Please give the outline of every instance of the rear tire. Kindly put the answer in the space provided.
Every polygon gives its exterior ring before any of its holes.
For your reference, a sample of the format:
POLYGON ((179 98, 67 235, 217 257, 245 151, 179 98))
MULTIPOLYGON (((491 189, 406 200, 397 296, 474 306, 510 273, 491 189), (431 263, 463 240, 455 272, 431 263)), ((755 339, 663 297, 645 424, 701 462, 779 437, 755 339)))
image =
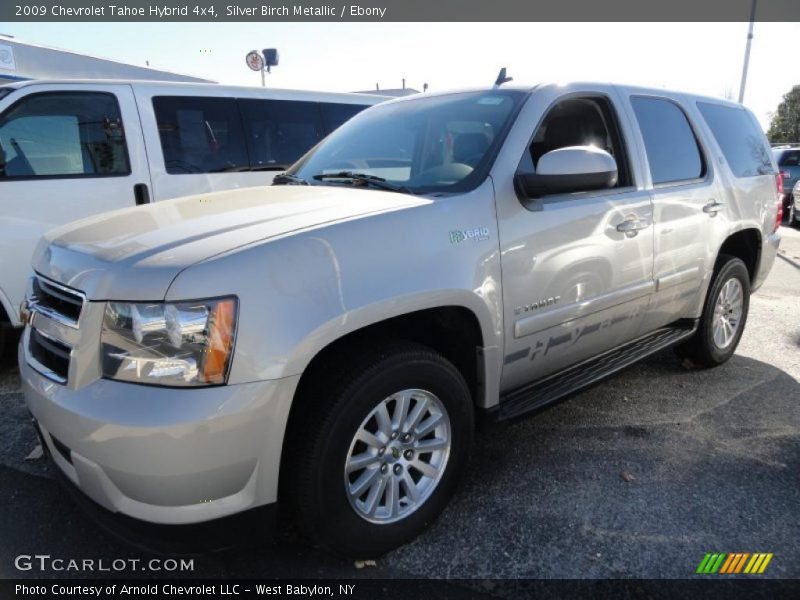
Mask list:
POLYGON ((282 468, 288 470, 286 500, 292 504, 301 531, 314 541, 337 554, 358 559, 377 557, 413 539, 431 524, 447 504, 465 470, 473 438, 474 418, 470 391, 460 372, 438 352, 414 343, 395 343, 363 349, 335 367, 326 369, 330 376, 320 377, 304 390, 305 397, 298 398, 302 412, 294 416, 287 436, 287 455, 282 468), (420 413, 415 425, 416 410, 420 413))
POLYGON ((729 360, 736 350, 745 326, 749 310, 750 288, 750 279, 748 270, 741 259, 723 254, 718 260, 713 280, 708 291, 698 329, 694 336, 676 349, 678 355, 689 360, 697 367, 706 368, 718 366, 729 360))

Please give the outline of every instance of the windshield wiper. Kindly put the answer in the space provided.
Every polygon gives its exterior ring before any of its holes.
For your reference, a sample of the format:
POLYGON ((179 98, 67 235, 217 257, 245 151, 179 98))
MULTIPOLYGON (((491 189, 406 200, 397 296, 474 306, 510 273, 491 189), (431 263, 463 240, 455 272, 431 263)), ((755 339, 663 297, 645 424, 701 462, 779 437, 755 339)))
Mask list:
POLYGON ((348 180, 361 185, 371 185, 379 189, 402 193, 413 194, 413 192, 406 187, 402 185, 392 183, 381 177, 373 175, 348 171, 343 171, 335 173, 325 173, 314 175, 313 179, 321 181, 328 179, 335 179, 348 180))
POLYGON ((285 173, 279 173, 273 178, 272 185, 310 185, 306 180, 291 174, 285 173))

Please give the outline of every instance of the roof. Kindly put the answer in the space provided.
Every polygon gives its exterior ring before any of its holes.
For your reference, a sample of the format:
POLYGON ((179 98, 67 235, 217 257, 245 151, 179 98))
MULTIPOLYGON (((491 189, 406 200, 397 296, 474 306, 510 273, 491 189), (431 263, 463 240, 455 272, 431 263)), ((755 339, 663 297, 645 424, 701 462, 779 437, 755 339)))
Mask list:
POLYGON ((126 63, 113 59, 94 56, 70 50, 22 41, 6 34, 0 34, 0 44, 10 45, 17 54, 16 59, 16 69, 11 71, 4 70, 0 71, 0 76, 11 79, 32 78, 39 78, 44 74, 40 72, 46 69, 45 57, 54 53, 68 58, 67 63, 72 62, 72 67, 80 73, 91 71, 91 67, 109 70, 126 69, 132 72, 130 79, 134 78, 133 73, 140 73, 144 75, 151 73, 154 80, 163 79, 170 80, 174 79, 204 83, 216 83, 212 80, 181 73, 126 63))
POLYGON ((210 83, 177 82, 152 80, 100 79, 38 79, 13 82, 4 85, 16 88, 45 84, 56 84, 129 85, 133 87, 144 87, 162 89, 166 91, 173 90, 185 90, 189 92, 197 92, 207 89, 214 90, 214 95, 224 95, 228 94, 232 96, 243 94, 250 96, 262 93, 266 95, 289 96, 294 96, 301 100, 303 95, 314 101, 327 96, 332 99, 347 99, 356 100, 360 99, 374 103, 385 101, 387 97, 371 94, 304 90, 248 86, 233 86, 210 83))

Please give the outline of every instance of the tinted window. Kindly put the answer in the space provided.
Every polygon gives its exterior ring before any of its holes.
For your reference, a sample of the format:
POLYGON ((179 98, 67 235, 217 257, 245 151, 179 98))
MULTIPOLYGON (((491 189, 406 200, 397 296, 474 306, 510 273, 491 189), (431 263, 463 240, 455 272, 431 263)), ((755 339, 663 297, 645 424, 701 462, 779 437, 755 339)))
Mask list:
POLYGON ((777 163, 779 167, 787 167, 800 165, 800 151, 775 150, 774 154, 777 163))
POLYGON ((771 164, 768 147, 764 136, 755 123, 743 109, 708 103, 698 103, 698 107, 709 126, 723 153, 734 175, 738 177, 750 177, 772 172, 773 168, 771 164))
POLYGON ((235 99, 206 97, 154 97, 153 103, 167 172, 171 174, 208 173, 245 169, 249 167, 239 111, 235 99))
POLYGON ((321 103, 321 107, 326 128, 328 132, 332 131, 369 106, 366 105, 354 104, 345 104, 321 103))
POLYGON ((0 118, 0 179, 40 177, 80 177, 126 175, 130 173, 120 112, 115 96, 107 93, 60 92, 29 95, 11 106, 0 118))
POLYGON ((320 181, 314 177, 346 170, 376 176, 402 185, 412 192, 424 193, 465 191, 474 187, 483 180, 525 94, 510 90, 498 90, 493 92, 463 93, 415 98, 401 102, 380 104, 356 116, 331 134, 311 153, 288 171, 314 184, 349 185, 346 180, 327 179, 320 181))
POLYGON ((241 99, 240 103, 250 155, 250 164, 255 168, 273 168, 282 170, 290 165, 324 137, 319 104, 314 102, 271 100, 241 99))
POLYGON ((698 144, 691 127, 683 111, 671 101, 653 98, 633 97, 631 102, 642 133, 653 183, 658 184, 696 179, 704 176, 704 167, 698 144))

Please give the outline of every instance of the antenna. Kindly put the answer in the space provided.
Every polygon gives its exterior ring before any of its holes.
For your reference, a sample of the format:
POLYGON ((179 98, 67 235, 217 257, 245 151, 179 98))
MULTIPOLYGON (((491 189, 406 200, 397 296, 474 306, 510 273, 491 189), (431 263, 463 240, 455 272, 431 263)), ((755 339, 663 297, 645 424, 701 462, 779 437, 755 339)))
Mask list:
POLYGON ((507 77, 506 75, 507 71, 505 67, 500 69, 500 70, 496 80, 494 84, 495 87, 498 87, 503 84, 508 82, 513 81, 513 77, 507 77))

